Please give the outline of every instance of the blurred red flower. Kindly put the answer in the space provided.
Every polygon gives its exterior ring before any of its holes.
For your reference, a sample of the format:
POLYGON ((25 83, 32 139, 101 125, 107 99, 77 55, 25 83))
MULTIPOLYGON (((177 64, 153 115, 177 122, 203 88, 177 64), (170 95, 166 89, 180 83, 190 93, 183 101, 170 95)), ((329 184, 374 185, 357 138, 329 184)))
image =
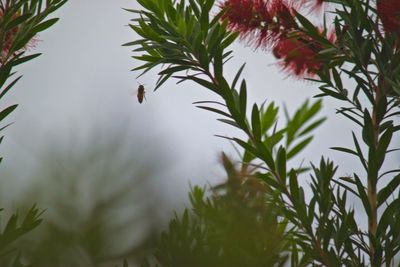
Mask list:
POLYGON ((326 1, 322 0, 226 0, 219 6, 227 11, 222 18, 228 20, 228 25, 231 30, 238 31, 242 39, 246 39, 251 43, 255 43, 257 47, 272 48, 273 53, 280 61, 281 66, 290 73, 299 76, 313 76, 322 66, 322 62, 315 57, 322 48, 320 44, 301 33, 301 30, 295 19, 295 15, 296 11, 306 7, 314 9, 319 7, 326 1), (292 37, 297 32, 302 36, 292 37))
MULTIPOLYGON (((300 33, 296 36, 282 38, 277 42, 273 49, 273 53, 276 58, 280 59, 279 63, 284 70, 299 77, 311 77, 315 75, 323 66, 324 62, 316 56, 324 48, 321 44, 314 40, 300 33)), ((336 37, 333 31, 328 36, 328 41, 335 42, 336 37)))
POLYGON ((282 38, 277 43, 273 49, 273 53, 276 58, 281 59, 280 64, 285 70, 298 76, 312 76, 321 68, 322 64, 316 57, 318 51, 313 48, 313 43, 310 41, 302 41, 298 38, 282 38))
POLYGON ((283 31, 291 30, 292 29, 296 29, 298 26, 294 18, 295 17, 294 10, 298 8, 299 7, 294 5, 295 2, 286 0, 270 0, 270 11, 272 15, 276 20, 276 26, 282 30, 283 31))
POLYGON ((223 19, 228 19, 228 25, 230 29, 239 32, 242 39, 247 38, 252 41, 253 37, 257 39, 257 46, 264 42, 271 37, 269 29, 270 26, 273 22, 268 6, 268 1, 258 0, 229 0, 223 2, 220 6, 221 8, 226 9, 226 12, 222 18, 223 19))
MULTIPOLYGON (((2 34, 3 38, 4 39, 0 40, 1 45, 0 58, 0 64, 5 64, 10 58, 10 52, 14 42, 16 36, 20 30, 20 26, 18 25, 6 31, 2 34)), ((35 35, 22 49, 21 49, 17 51, 14 51, 14 53, 18 53, 28 49, 31 48, 35 47, 36 44, 38 40, 35 35)), ((0 23, 2 23, 4 14, 4 11, 0 9, 0 23)), ((20 16, 20 12, 16 12, 18 13, 13 14, 12 18, 14 19, 20 16)), ((5 29, 1 29, 2 32, 5 29)))
POLYGON ((400 0, 378 0, 377 3, 377 11, 380 18, 382 22, 384 28, 386 32, 392 33, 395 32, 400 33, 400 0))
MULTIPOLYGON (((5 63, 3 62, 9 53, 10 50, 12 45, 13 40, 13 36, 17 33, 18 30, 17 27, 14 27, 14 28, 8 31, 2 33, 3 38, 4 39, 0 40, 1 45, 0 62, 1 64, 5 63)), ((1 21, 2 23, 4 14, 2 10, 0 10, 0 23, 1 21)), ((4 29, 1 29, 1 31, 4 31, 4 29)))

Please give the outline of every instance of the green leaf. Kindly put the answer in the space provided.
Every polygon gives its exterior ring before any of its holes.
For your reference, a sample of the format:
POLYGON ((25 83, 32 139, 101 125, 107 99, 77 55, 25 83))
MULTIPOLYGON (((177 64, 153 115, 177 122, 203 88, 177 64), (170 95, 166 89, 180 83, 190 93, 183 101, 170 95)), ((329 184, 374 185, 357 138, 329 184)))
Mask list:
POLYGON ((279 111, 279 108, 275 106, 274 102, 271 102, 263 113, 261 122, 262 128, 262 133, 265 133, 273 126, 277 119, 277 115, 279 111))
POLYGON ((224 116, 230 118, 231 118, 231 115, 225 112, 218 109, 206 106, 195 106, 198 108, 213 112, 224 116))
POLYGON ((246 84, 245 80, 243 80, 240 89, 239 99, 240 101, 240 112, 243 118, 246 118, 247 100, 247 93, 246 84))
POLYGON ((283 191, 284 189, 281 184, 276 181, 271 175, 270 173, 263 174, 261 173, 256 173, 255 176, 263 181, 268 185, 275 189, 278 189, 279 191, 283 191))
MULTIPOLYGON (((246 64, 245 62, 239 69, 234 78, 232 82, 231 87, 233 89, 235 89, 236 85, 237 82, 240 76, 243 71, 244 68, 246 64)), ((245 82, 243 79, 242 83, 245 82)))
POLYGON ((239 129, 241 129, 237 123, 233 120, 223 119, 217 119, 217 120, 225 123, 235 127, 239 129))
POLYGON ((357 119, 355 117, 356 114, 355 114, 351 112, 348 111, 350 110, 341 109, 336 112, 340 114, 351 120, 360 126, 363 127, 363 124, 357 119))
POLYGON ((5 29, 5 31, 7 31, 21 24, 31 17, 32 15, 31 13, 27 13, 17 17, 9 23, 7 25, 5 29))
POLYGON ((155 91, 163 84, 172 76, 172 74, 168 74, 166 75, 160 76, 156 83, 156 86, 153 91, 155 91))
MULTIPOLYGON (((347 191, 352 193, 356 196, 359 197, 359 194, 349 186, 345 184, 340 181, 336 180, 331 180, 335 183, 341 187, 346 190, 345 192, 347 191)), ((340 177, 340 179, 347 182, 351 184, 355 184, 353 180, 351 178, 347 177, 340 177)))
POLYGON ((353 150, 347 148, 339 147, 331 147, 330 149, 336 150, 341 152, 348 153, 353 155, 358 156, 357 152, 356 152, 353 150))
POLYGON ((141 44, 146 42, 146 39, 141 39, 137 40, 129 42, 122 44, 122 46, 130 46, 141 45, 141 44))
POLYGON ((4 119, 12 112, 16 109, 18 105, 14 105, 10 106, 6 108, 0 112, 0 121, 2 121, 4 119))
POLYGON ((371 208, 369 202, 368 197, 366 193, 365 189, 361 181, 357 175, 358 174, 354 174, 354 182, 357 188, 358 196, 359 196, 364 208, 364 209, 368 216, 371 216, 371 208))
POLYGON ((300 14, 300 13, 297 12, 295 13, 296 17, 302 25, 309 33, 313 33, 319 35, 318 31, 312 22, 310 22, 307 18, 300 14))
POLYGON ((52 18, 54 19, 50 19, 35 26, 32 30, 35 34, 45 30, 47 29, 56 23, 59 19, 57 18, 52 18))
POLYGON ((265 162, 265 163, 271 171, 275 171, 275 165, 274 160, 270 151, 265 145, 265 144, 260 142, 256 142, 255 146, 256 148, 256 154, 253 154, 261 160, 265 162))
POLYGON ((197 18, 200 18, 200 11, 197 5, 194 1, 195 0, 189 0, 190 6, 192 9, 194 13, 197 18))
POLYGON ((286 177, 286 152, 284 147, 282 145, 278 150, 276 164, 276 168, 281 179, 281 180, 285 181, 286 177))
POLYGON ((214 61, 214 75, 217 80, 221 80, 223 76, 223 73, 222 50, 220 49, 219 48, 215 54, 214 61))
MULTIPOLYGON (((183 77, 185 78, 193 81, 197 83, 202 86, 207 88, 214 92, 218 93, 217 89, 214 84, 206 80, 199 78, 198 78, 194 76, 186 76, 188 77, 183 77)), ((179 78, 181 77, 176 77, 179 78)))
POLYGON ((354 133, 353 131, 352 134, 352 135, 354 143, 356 148, 357 156, 359 157, 360 161, 363 166, 365 170, 368 170, 368 168, 366 164, 366 161, 363 155, 362 151, 355 134, 354 133))
POLYGON ((173 74, 173 73, 189 69, 191 67, 189 66, 173 66, 175 67, 170 67, 166 69, 165 69, 158 73, 158 75, 173 74))
POLYGON ((340 75, 335 68, 333 68, 331 69, 332 73, 336 86, 339 91, 343 91, 343 86, 342 81, 340 75))
POLYGON ((327 118, 323 118, 319 119, 308 126, 297 135, 300 137, 307 134, 316 128, 323 123, 326 119, 327 118))
POLYGON ((212 58, 213 57, 214 57, 217 51, 223 51, 223 49, 221 46, 222 39, 224 38, 224 33, 222 32, 221 34, 221 26, 220 24, 216 24, 214 25, 213 25, 208 34, 206 38, 206 43, 208 47, 209 52, 212 58))
POLYGON ((287 155, 288 160, 289 159, 293 157, 299 153, 301 151, 312 141, 313 137, 314 136, 311 136, 303 140, 292 148, 293 149, 290 149, 287 155))
POLYGON ((238 37, 240 33, 238 32, 233 32, 229 34, 222 42, 221 46, 222 48, 226 48, 230 46, 238 37))
POLYGON ((328 89, 321 87, 320 86, 320 90, 324 93, 322 94, 317 95, 314 97, 330 96, 340 100, 347 100, 347 97, 344 95, 328 89))
POLYGON ((255 148, 250 144, 244 141, 237 138, 233 138, 232 140, 233 140, 241 146, 247 151, 252 154, 256 157, 258 157, 259 154, 255 148))
POLYGON ((202 67, 206 70, 208 71, 210 62, 208 55, 208 53, 206 47, 204 45, 200 45, 199 49, 199 53, 197 59, 198 59, 201 66, 202 67))
POLYGON ((201 10, 200 24, 202 33, 203 33, 203 36, 206 36, 208 31, 209 23, 209 15, 208 11, 204 10, 201 10))
POLYGON ((379 138, 378 149, 377 147, 375 158, 376 156, 376 161, 377 169, 380 169, 384 161, 387 151, 389 145, 392 139, 393 133, 393 127, 390 127, 390 125, 382 135, 380 139, 379 138))
POLYGON ((257 140, 261 140, 261 130, 260 121, 259 110, 257 104, 255 104, 253 105, 252 114, 252 126, 254 138, 257 140))
POLYGON ((400 175, 397 175, 383 188, 378 192, 378 207, 385 203, 388 197, 395 192, 400 184, 400 175))
POLYGON ((385 233, 388 226, 394 223, 398 223, 394 221, 395 217, 394 214, 400 205, 400 198, 398 198, 396 199, 388 205, 382 214, 378 224, 377 231, 377 235, 380 236, 385 233))
POLYGON ((370 115, 367 109, 365 109, 364 112, 364 126, 362 130, 362 136, 365 143, 366 144, 370 147, 372 147, 374 142, 373 139, 373 132, 374 132, 371 120, 372 120, 370 115))
POLYGON ((34 54, 18 58, 15 60, 14 60, 10 63, 12 66, 16 66, 20 64, 24 63, 37 57, 41 55, 41 53, 37 53, 35 54, 34 54))
POLYGON ((1 91, 0 96, 0 100, 16 83, 23 77, 21 76, 20 76, 14 80, 5 88, 1 91))
POLYGON ((12 75, 11 72, 12 66, 9 64, 5 65, 0 67, 0 88, 2 88, 5 83, 10 76, 12 75))
POLYGON ((290 172, 289 175, 289 184, 290 192, 293 198, 293 202, 297 202, 299 198, 299 187, 297 179, 297 174, 296 176, 295 172, 290 172))

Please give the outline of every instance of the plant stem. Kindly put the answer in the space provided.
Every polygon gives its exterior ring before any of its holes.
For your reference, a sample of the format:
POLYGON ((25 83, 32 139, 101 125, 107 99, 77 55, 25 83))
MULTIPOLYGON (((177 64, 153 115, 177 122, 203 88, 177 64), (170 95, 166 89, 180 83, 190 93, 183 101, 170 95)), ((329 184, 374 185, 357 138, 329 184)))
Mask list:
MULTIPOLYGON (((370 205, 371 211, 371 213, 368 219, 368 230, 373 239, 376 239, 377 221, 377 192, 376 194, 377 189, 376 182, 375 183, 371 181, 374 174, 369 173, 368 176, 368 197, 370 205)), ((370 238, 369 247, 369 252, 370 256, 371 266, 373 266, 372 263, 375 262, 375 249, 374 244, 370 238)))
MULTIPOLYGON (((378 207, 377 192, 377 184, 379 169, 375 165, 376 160, 375 155, 378 148, 379 140, 379 136, 380 120, 378 117, 378 107, 381 100, 382 94, 380 86, 374 88, 375 90, 375 102, 372 113, 371 122, 372 127, 373 141, 369 148, 368 173, 368 185, 367 189, 368 197, 371 213, 368 219, 368 230, 372 238, 372 239, 376 240, 377 228, 378 223, 377 212, 378 207)), ((378 263, 376 260, 376 252, 374 243, 370 237, 369 246, 369 250, 371 266, 374 266, 374 263, 378 263)))

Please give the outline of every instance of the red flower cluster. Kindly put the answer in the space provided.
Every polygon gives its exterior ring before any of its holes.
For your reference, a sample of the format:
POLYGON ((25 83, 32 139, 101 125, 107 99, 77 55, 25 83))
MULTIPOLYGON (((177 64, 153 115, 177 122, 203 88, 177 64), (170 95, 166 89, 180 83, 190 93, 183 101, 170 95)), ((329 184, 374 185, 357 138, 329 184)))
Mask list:
POLYGON ((261 34, 257 38, 257 47, 264 41, 270 38, 271 35, 266 36, 269 32, 268 26, 273 23, 271 15, 267 3, 262 0, 232 0, 230 1, 226 1, 219 6, 223 9, 226 9, 226 12, 222 19, 228 19, 229 26, 232 30, 240 32, 242 38, 246 38, 253 39, 249 35, 253 33, 255 37, 255 31, 257 31, 261 34))
MULTIPOLYGON (((12 45, 13 40, 13 36, 17 33, 17 28, 15 27, 9 31, 5 32, 3 36, 3 40, 0 40, 2 43, 0 57, 0 63, 2 64, 5 59, 7 56, 12 45)), ((4 14, 2 10, 0 10, 0 22, 2 22, 4 14)), ((0 30, 3 31, 3 29, 0 30)))
MULTIPOLYGON (((10 55, 10 51, 14 42, 15 37, 20 29, 20 26, 16 26, 7 31, 3 33, 3 40, 0 40, 0 43, 2 43, 0 54, 0 63, 1 65, 6 63, 9 59, 10 55)), ((21 52, 35 46, 37 40, 34 36, 34 38, 30 40, 28 44, 23 48, 20 50, 15 52, 21 52)), ((0 9, 0 23, 3 21, 4 11, 0 9)), ((17 18, 21 14, 19 12, 15 14, 14 13, 13 18, 17 18)), ((3 31, 3 29, 0 30, 3 31)))
POLYGON ((380 18, 382 22, 384 28, 386 32, 391 33, 400 33, 400 0, 378 0, 377 3, 377 11, 380 18))
MULTIPOLYGON (((286 70, 295 75, 300 76, 304 76, 309 77, 315 75, 316 72, 322 68, 323 64, 321 60, 317 58, 317 53, 324 48, 317 42, 308 37, 303 34, 299 34, 299 35, 293 38, 281 38, 274 47, 272 52, 276 58, 281 59, 280 64, 284 70, 286 70)), ((328 36, 328 40, 334 43, 336 37, 333 31, 328 36)))
POLYGON ((276 58, 281 59, 280 63, 283 69, 287 70, 299 76, 305 75, 305 76, 314 74, 320 69, 322 64, 316 57, 316 52, 312 47, 312 41, 308 41, 304 40, 304 43, 297 38, 282 38, 275 46, 273 49, 273 53, 276 58))
POLYGON ((313 10, 320 7, 325 0, 239 0, 227 0, 219 6, 227 10, 223 18, 228 20, 229 26, 232 30, 240 32, 241 39, 246 39, 251 43, 255 43, 257 47, 272 48, 273 54, 279 59, 282 67, 289 72, 298 76, 313 76, 322 66, 322 62, 316 58, 317 53, 323 48, 317 42, 301 34, 301 30, 295 19, 295 12, 306 5, 313 10))

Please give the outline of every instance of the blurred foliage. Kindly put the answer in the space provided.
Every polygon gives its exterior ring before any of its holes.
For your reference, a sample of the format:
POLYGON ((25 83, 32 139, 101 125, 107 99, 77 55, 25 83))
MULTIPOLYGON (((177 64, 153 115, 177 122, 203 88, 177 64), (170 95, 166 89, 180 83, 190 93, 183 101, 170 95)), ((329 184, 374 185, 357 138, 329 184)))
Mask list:
MULTIPOLYGON (((195 186, 190 193, 191 209, 185 210, 182 216, 176 215, 169 225, 168 229, 162 233, 154 252, 154 257, 157 263, 165 267, 203 266, 218 267, 239 267, 284 266, 287 257, 282 253, 285 243, 283 237, 287 223, 279 220, 274 206, 266 194, 267 188, 265 183, 252 176, 247 177, 223 154, 222 159, 227 175, 227 181, 211 188, 210 197, 205 190, 195 186)), ((154 266, 147 259, 142 265, 143 267, 154 266)))
MULTIPOLYGON (((35 58, 41 54, 26 55, 27 50, 38 33, 47 29, 57 22, 58 18, 45 19, 51 14, 68 1, 66 0, 0 0, 0 99, 2 99, 22 77, 12 78, 15 74, 14 70, 15 66, 19 65, 35 58)), ((20 216, 16 213, 11 216, 5 226, 0 235, 0 265, 18 267, 22 266, 20 253, 15 257, 16 251, 10 248, 11 243, 32 230, 42 221, 39 219, 40 211, 34 205, 21 220, 20 216)), ((6 117, 16 109, 17 104, 6 107, 0 111, 0 122, 3 122, 6 117)), ((10 125, 10 123, 0 127, 1 132, 10 125)), ((4 137, 0 136, 0 144, 4 137)))
MULTIPOLYGON (((68 1, 66 0, 0 0, 0 86, 1 90, 0 95, 0 99, 6 95, 18 81, 23 76, 20 76, 9 81, 16 73, 12 71, 16 66, 36 58, 39 54, 26 55, 27 50, 39 33, 47 29, 57 22, 58 18, 45 19, 68 1)), ((0 121, 3 121, 18 105, 13 105, 3 109, 0 113, 0 121)), ((0 130, 4 130, 8 125, 5 125, 0 130)), ((0 142, 3 138, 1 136, 0 142)))
POLYGON ((12 215, 9 219, 0 236, 0 266, 8 266, 17 267, 24 266, 21 262, 21 256, 19 252, 15 257, 16 250, 12 246, 13 242, 31 231, 35 228, 43 221, 39 219, 40 213, 37 207, 33 206, 27 213, 22 220, 22 222, 19 221, 20 216, 16 213, 12 215))
MULTIPOLYGON (((24 183, 29 183, 28 189, 14 197, 15 206, 22 210, 33 202, 45 209, 40 227, 28 236, 22 238, 13 246, 25 252, 21 258, 38 266, 60 267, 67 266, 81 267, 98 266, 110 266, 114 262, 127 257, 132 263, 143 257, 147 247, 154 243, 155 234, 165 222, 163 211, 168 205, 168 201, 164 199, 156 185, 167 163, 162 156, 162 145, 158 146, 159 150, 156 155, 145 148, 144 144, 148 143, 146 138, 131 139, 131 130, 118 130, 114 127, 113 131, 100 134, 100 130, 94 130, 81 138, 76 133, 72 143, 62 141, 60 137, 47 140, 40 149, 35 149, 34 155, 37 162, 30 170, 30 174, 24 183)), ((19 170, 9 170, 8 176, 18 175, 19 170)))

